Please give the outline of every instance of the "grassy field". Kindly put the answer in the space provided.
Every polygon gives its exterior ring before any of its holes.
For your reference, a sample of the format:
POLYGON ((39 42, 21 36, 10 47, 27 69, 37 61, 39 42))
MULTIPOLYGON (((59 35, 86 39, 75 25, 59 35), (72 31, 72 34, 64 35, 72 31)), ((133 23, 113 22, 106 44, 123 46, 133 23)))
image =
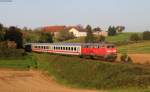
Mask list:
MULTIPOLYGON (((110 36, 106 37, 106 41, 115 43, 120 42, 125 42, 129 41, 131 35, 137 32, 124 32, 126 33, 122 33, 115 36, 110 36)), ((72 39, 64 42, 72 42, 75 43, 73 42, 78 43, 84 42, 84 37, 79 37, 81 38, 72 39)), ((136 33, 140 35, 142 33, 136 33)))
POLYGON ((143 53, 150 53, 150 41, 145 41, 143 42, 142 42, 131 44, 120 46, 118 48, 120 53, 137 53, 135 54, 140 53, 138 54, 143 53))

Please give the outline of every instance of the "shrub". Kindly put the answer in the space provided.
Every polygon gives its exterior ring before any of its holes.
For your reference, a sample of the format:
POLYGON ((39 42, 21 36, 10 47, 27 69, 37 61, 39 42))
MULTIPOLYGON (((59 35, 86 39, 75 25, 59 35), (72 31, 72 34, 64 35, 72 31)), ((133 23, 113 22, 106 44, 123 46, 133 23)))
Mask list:
POLYGON ((97 42, 105 42, 106 39, 105 36, 100 35, 100 36, 97 37, 97 42))
POLYGON ((1 57, 6 58, 12 57, 17 58, 22 56, 26 54, 25 53, 24 49, 8 48, 7 42, 1 42, 0 45, 0 57, 3 58, 1 57))
POLYGON ((131 58, 131 57, 126 54, 122 54, 124 55, 121 55, 120 60, 125 63, 132 63, 133 62, 131 58))
POLYGON ((142 39, 140 37, 138 34, 132 34, 130 38, 131 41, 135 41, 136 42, 142 39))
POLYGON ((144 33, 143 31, 143 40, 150 40, 150 32, 149 31, 145 31, 144 33))

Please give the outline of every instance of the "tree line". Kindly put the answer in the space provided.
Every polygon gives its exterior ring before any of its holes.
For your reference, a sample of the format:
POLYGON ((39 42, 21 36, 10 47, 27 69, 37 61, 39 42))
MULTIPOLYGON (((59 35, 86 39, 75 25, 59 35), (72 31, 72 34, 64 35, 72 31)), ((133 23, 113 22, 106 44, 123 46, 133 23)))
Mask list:
POLYGON ((141 34, 135 33, 131 35, 130 40, 133 41, 138 42, 136 41, 145 40, 150 40, 150 31, 145 31, 141 34))

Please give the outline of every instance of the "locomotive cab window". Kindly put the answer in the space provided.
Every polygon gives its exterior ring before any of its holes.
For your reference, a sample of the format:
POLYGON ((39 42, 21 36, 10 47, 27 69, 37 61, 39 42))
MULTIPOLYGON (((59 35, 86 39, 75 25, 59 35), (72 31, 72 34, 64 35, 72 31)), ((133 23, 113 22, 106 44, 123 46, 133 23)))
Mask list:
POLYGON ((114 48, 114 46, 112 45, 108 45, 107 48, 114 48))

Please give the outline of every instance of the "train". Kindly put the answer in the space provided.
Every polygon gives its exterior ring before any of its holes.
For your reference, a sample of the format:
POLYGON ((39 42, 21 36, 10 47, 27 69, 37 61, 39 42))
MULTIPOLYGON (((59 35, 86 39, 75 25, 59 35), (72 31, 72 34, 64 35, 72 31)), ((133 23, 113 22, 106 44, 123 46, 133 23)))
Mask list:
POLYGON ((114 61, 117 57, 117 49, 114 44, 106 43, 28 43, 26 44, 25 45, 25 50, 29 52, 33 51, 34 52, 51 53, 59 54, 70 55, 76 55, 81 57, 82 56, 87 56, 98 57, 102 58, 106 60, 114 61))

